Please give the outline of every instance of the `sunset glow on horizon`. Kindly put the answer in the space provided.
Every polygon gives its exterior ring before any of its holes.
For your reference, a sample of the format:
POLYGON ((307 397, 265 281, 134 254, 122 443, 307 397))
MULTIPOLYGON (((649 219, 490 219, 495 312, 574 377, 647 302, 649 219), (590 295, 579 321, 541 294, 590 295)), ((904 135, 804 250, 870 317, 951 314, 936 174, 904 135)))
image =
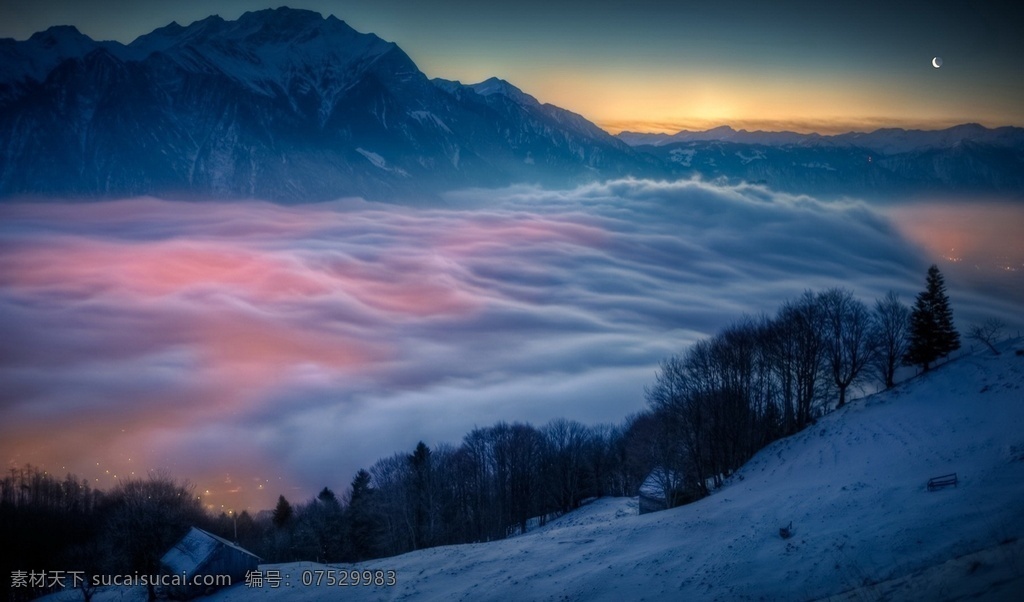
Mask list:
MULTIPOLYGON (((546 3, 531 0, 511 6, 466 4, 455 0, 434 0, 411 5, 395 0, 341 4, 327 0, 299 0, 288 5, 338 17, 360 32, 373 33, 400 46, 427 76, 474 83, 496 76, 506 80, 542 101, 573 111, 615 134, 623 130, 670 133, 729 125, 737 129, 829 134, 892 127, 934 130, 972 121, 990 127, 1024 124, 1024 40, 1017 29, 1022 21, 1021 7, 964 4, 955 2, 863 3, 838 5, 798 2, 768 4, 741 0, 709 4, 642 2, 598 8, 581 1, 546 3), (941 69, 934 69, 930 60, 939 53, 945 59, 941 69)), ((139 2, 126 6, 107 0, 77 3, 11 1, 0 7, 0 37, 26 38, 53 25, 73 25, 96 40, 113 39, 125 43, 173 21, 186 25, 214 14, 230 20, 248 11, 277 7, 265 0, 186 1, 177 3, 139 2)))

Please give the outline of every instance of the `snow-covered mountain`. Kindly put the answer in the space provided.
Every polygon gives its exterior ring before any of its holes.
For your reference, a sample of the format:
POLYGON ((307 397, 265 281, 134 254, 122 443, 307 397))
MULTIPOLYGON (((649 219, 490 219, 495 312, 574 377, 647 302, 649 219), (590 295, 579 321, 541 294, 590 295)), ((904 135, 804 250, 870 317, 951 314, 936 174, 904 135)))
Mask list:
POLYGON ((683 130, 675 134, 655 133, 642 133, 626 131, 620 133, 616 136, 631 146, 662 146, 679 142, 720 141, 767 145, 798 144, 808 140, 815 140, 823 137, 816 134, 801 134, 787 131, 779 132, 736 130, 726 125, 703 131, 693 131, 683 130))
POLYGON ((978 124, 971 123, 956 126, 941 130, 909 130, 898 128, 885 128, 866 133, 860 132, 850 132, 836 135, 804 134, 788 131, 779 132, 736 130, 728 126, 722 126, 704 131, 691 131, 683 130, 675 134, 622 132, 617 136, 631 146, 662 146, 683 142, 716 141, 769 146, 795 145, 809 147, 831 146, 844 147, 855 147, 886 155, 917 151, 947 149, 964 142, 1012 148, 1024 146, 1024 128, 1011 127, 987 128, 978 124))
POLYGON ((657 171, 657 163, 572 113, 540 102, 496 78, 473 86, 427 78, 397 45, 355 30, 336 18, 284 8, 247 13, 234 22, 213 16, 185 27, 173 23, 126 44, 94 42, 71 27, 54 27, 23 42, 2 40, 0 79, 0 195, 160 195, 254 197, 297 202, 358 194, 374 198, 426 196, 444 188, 501 185, 522 181, 564 185, 608 175, 649 175, 657 171))
POLYGON ((857 195, 885 196, 940 192, 1001 193, 1024 198, 1024 129, 988 129, 972 124, 935 132, 895 130, 825 136, 780 132, 749 132, 725 126, 704 132, 681 132, 672 136, 624 133, 614 138, 580 115, 545 103, 497 77, 472 85, 426 77, 399 47, 372 34, 359 33, 340 20, 309 11, 282 8, 247 13, 234 22, 213 16, 184 27, 174 22, 126 44, 93 41, 70 26, 53 27, 24 41, 0 40, 0 197, 102 197, 146 194, 169 198, 260 198, 294 203, 355 195, 384 200, 432 198, 444 190, 526 183, 561 186, 622 177, 687 178, 763 183, 779 190, 828 196, 857 195))
POLYGON ((701 132, 683 131, 673 135, 623 132, 618 137, 640 150, 659 158, 674 177, 694 177, 761 183, 778 190, 829 197, 847 195, 877 197, 916 195, 923 193, 994 193, 1024 199, 1024 128, 1006 127, 990 129, 974 123, 936 131, 883 129, 868 133, 854 132, 828 136, 813 134, 735 130, 727 126, 701 132))

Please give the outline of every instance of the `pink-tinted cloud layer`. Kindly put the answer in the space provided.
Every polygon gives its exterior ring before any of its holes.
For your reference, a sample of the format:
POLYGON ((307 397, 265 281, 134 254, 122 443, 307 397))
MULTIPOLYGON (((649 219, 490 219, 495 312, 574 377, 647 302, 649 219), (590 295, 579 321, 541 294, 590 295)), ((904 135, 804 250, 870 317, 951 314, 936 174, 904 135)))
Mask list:
POLYGON ((342 491, 356 469, 417 442, 455 441, 470 428, 500 419, 542 422, 560 415, 587 422, 616 421, 643 406, 642 391, 661 358, 746 312, 767 311, 805 289, 844 284, 868 299, 892 287, 908 296, 918 287, 925 259, 888 222, 860 204, 827 204, 750 187, 721 188, 703 184, 623 181, 558 192, 525 188, 451 195, 445 208, 409 208, 351 201, 290 208, 257 202, 195 204, 144 199, 84 204, 21 204, 0 206, 0 449, 4 461, 78 473, 107 488, 118 478, 161 466, 196 482, 215 508, 267 508, 280 492, 301 501, 325 485, 342 491))

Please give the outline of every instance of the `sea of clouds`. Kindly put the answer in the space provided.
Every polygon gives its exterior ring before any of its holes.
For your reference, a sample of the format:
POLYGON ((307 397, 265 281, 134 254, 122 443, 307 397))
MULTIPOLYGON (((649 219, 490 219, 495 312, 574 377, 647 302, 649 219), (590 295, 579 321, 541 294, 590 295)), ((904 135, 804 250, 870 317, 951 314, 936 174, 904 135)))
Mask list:
MULTIPOLYGON (((278 493, 301 502, 326 485, 342 492, 356 470, 396 451, 410 451, 418 441, 457 443, 468 430, 500 420, 542 423, 560 416, 590 424, 618 421, 644 407, 643 386, 652 382, 659 361, 744 315, 768 312, 806 290, 844 285, 869 304, 892 288, 911 303, 931 259, 887 218, 861 203, 826 203, 756 187, 622 180, 555 192, 531 187, 452 193, 439 208, 415 208, 350 200, 294 207, 258 202, 193 203, 143 199, 82 203, 0 204, 0 451, 11 466, 30 462, 56 472, 73 471, 106 489, 119 479, 159 467, 196 482, 210 505, 257 510, 271 506, 278 493)), ((970 315, 1006 314, 1015 304, 964 289, 970 315)))

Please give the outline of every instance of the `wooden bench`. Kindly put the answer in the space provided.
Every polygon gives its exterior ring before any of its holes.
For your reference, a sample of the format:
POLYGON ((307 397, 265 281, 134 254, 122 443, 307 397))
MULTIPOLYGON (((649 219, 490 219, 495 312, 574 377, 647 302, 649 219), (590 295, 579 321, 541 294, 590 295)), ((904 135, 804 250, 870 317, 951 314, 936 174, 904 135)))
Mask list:
POLYGON ((927 490, 932 491, 950 486, 958 487, 958 481, 957 472, 932 478, 927 481, 927 490))

